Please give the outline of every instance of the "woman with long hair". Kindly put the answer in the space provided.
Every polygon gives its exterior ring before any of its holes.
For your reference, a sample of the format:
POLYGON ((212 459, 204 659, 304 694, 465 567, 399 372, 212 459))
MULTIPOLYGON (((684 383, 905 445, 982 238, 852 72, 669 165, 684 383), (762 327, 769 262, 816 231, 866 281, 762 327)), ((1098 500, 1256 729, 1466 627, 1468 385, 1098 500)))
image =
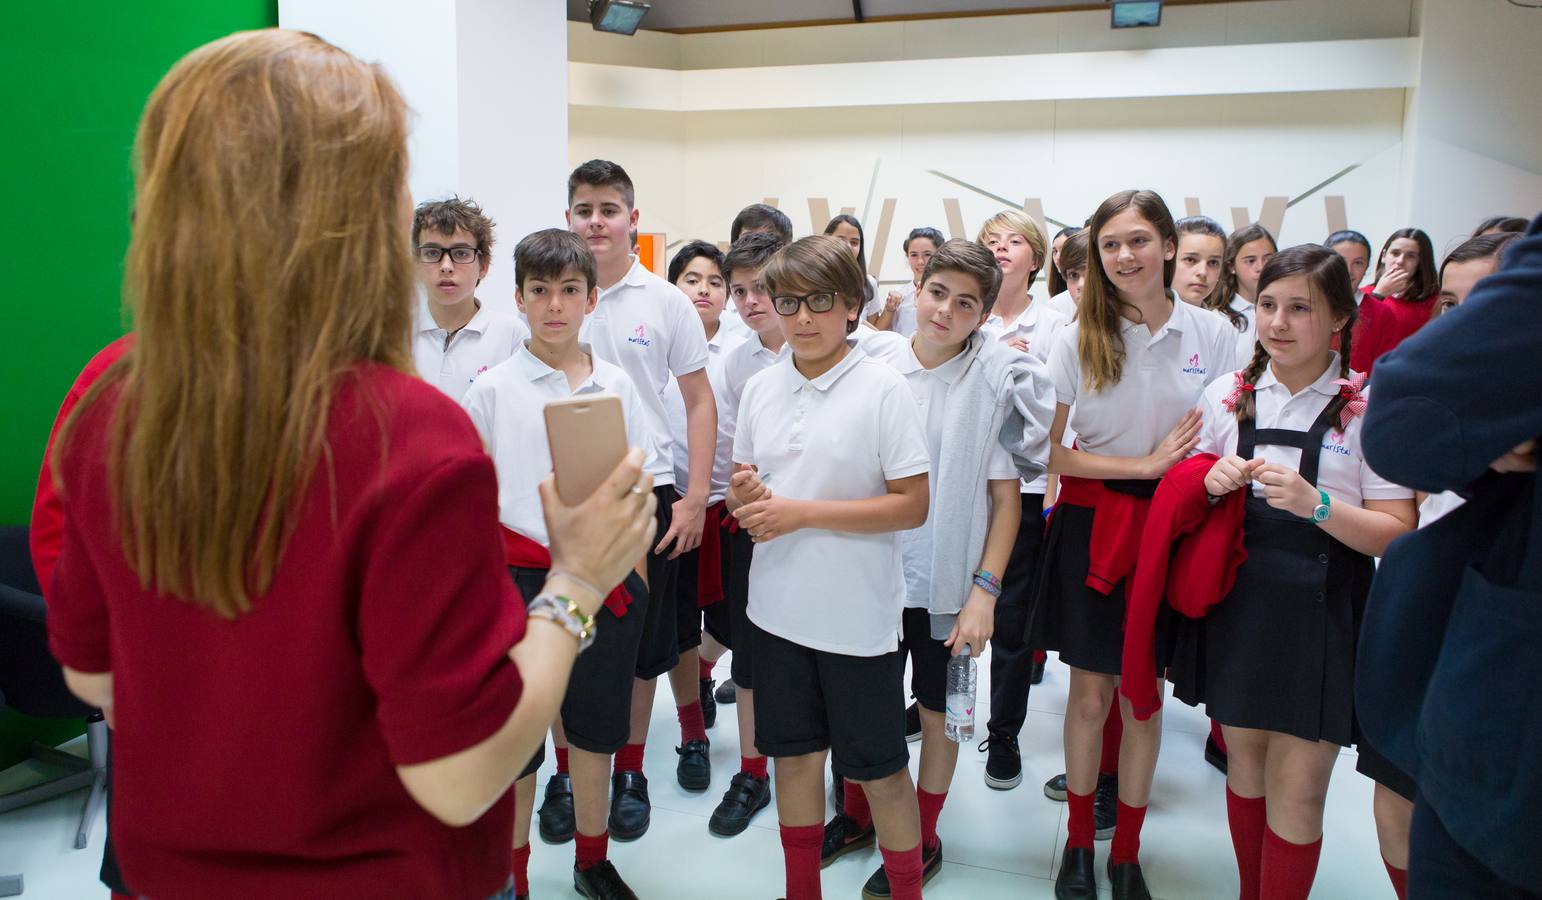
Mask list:
POLYGON ((271 29, 232 35, 190 52, 157 86, 142 116, 136 147, 136 215, 123 286, 137 341, 94 385, 63 427, 55 450, 66 529, 50 596, 50 640, 72 690, 115 722, 114 840, 128 882, 147 897, 385 895, 471 900, 510 896, 511 784, 550 726, 594 609, 644 551, 653 531, 651 483, 635 450, 581 506, 562 506, 549 479, 542 487, 555 567, 528 615, 502 564, 494 467, 461 409, 414 374, 409 344, 415 276, 408 250, 407 108, 386 74, 311 34, 271 29))

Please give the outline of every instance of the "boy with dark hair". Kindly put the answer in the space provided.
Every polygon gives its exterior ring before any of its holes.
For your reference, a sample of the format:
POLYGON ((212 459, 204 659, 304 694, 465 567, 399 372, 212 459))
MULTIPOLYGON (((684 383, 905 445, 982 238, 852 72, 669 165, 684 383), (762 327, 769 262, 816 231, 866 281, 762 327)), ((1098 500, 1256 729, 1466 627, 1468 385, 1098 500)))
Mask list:
MULTIPOLYGON (((515 249, 516 302, 531 324, 532 336, 519 344, 513 356, 486 373, 469 388, 462 403, 494 460, 499 485, 499 515, 510 573, 524 597, 535 599, 551 565, 543 510, 537 489, 552 467, 542 416, 547 401, 605 392, 620 396, 630 445, 653 445, 637 389, 621 369, 591 354, 578 338, 583 321, 596 305, 596 266, 582 238, 556 228, 527 235, 515 249)), ((633 572, 596 613, 595 644, 577 658, 562 705, 560 721, 567 745, 557 749, 558 774, 552 777, 574 797, 576 828, 575 889, 589 899, 634 897, 608 859, 607 794, 610 755, 625 744, 629 735, 632 679, 651 595, 639 577, 633 572)), ((544 758, 544 746, 516 781, 516 818, 514 860, 515 896, 528 896, 529 831, 537 771, 544 758)))
MULTIPOLYGON (((632 181, 621 166, 606 160, 591 160, 575 168, 568 181, 567 227, 585 240, 595 259, 599 290, 595 312, 585 320, 581 337, 589 343, 595 356, 622 368, 637 387, 657 452, 647 470, 654 478, 658 497, 659 539, 647 561, 647 577, 651 599, 637 660, 629 741, 615 756, 609 829, 618 840, 635 840, 648 830, 652 810, 642 761, 658 677, 677 666, 675 598, 678 556, 699 546, 704 525, 717 432, 716 409, 705 368, 708 352, 704 329, 689 299, 675 286, 647 270, 631 250, 630 235, 639 218, 632 181), (665 397, 676 383, 685 408, 686 434, 674 434, 668 422, 665 397), (687 446, 688 484, 677 485, 672 460, 676 441, 687 446)), ((541 813, 543 834, 571 833, 571 798, 549 787, 541 813)))
POLYGON ((746 234, 761 232, 768 232, 776 235, 784 245, 792 241, 793 228, 790 218, 780 210, 768 204, 760 203, 747 206, 737 214, 731 226, 730 244, 738 244, 740 237, 746 234))
POLYGON ((419 302, 415 319, 413 351, 419 374, 458 402, 479 374, 509 358, 529 332, 515 315, 487 308, 474 293, 487 273, 492 257, 494 223, 472 199, 452 198, 421 203, 415 211, 410 237, 425 295, 419 302))

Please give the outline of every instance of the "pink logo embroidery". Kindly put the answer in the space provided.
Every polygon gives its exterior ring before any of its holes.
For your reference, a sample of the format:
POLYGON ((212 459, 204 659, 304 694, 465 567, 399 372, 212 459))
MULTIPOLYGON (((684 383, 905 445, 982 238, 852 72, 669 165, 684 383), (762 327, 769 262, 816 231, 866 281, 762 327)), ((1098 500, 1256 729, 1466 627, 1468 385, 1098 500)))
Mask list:
POLYGON ((468 381, 468 383, 473 382, 482 374, 489 370, 489 365, 483 365, 475 371, 475 372, 468 381))
POLYGON ((643 347, 650 347, 653 341, 647 337, 646 326, 644 323, 640 323, 634 328, 632 336, 627 338, 627 342, 639 345, 643 347))
POLYGON ((1206 375, 1207 369, 1201 363, 1199 353, 1192 354, 1188 362, 1188 366, 1182 369, 1183 374, 1189 374, 1206 375))
POLYGON ((1194 367, 1199 365, 1199 355, 1196 353, 1191 355, 1189 362, 1189 367, 1194 367))

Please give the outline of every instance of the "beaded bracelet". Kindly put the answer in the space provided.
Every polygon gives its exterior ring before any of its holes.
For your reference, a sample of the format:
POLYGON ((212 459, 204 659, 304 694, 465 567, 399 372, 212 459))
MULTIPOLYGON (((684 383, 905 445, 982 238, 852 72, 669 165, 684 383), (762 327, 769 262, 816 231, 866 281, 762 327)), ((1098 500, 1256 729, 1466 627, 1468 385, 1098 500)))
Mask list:
POLYGON ((999 579, 987 571, 980 569, 973 574, 973 583, 995 598, 999 598, 1002 592, 1002 586, 999 579))

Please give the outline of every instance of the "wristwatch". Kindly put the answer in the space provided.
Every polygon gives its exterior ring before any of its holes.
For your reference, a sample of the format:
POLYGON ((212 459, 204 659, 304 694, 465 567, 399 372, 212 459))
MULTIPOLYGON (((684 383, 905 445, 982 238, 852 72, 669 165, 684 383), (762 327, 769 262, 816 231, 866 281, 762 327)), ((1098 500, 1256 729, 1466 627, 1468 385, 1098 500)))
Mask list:
POLYGON ((1313 510, 1311 519, 1316 523, 1321 523, 1327 521, 1331 515, 1330 502, 1330 496, 1324 491, 1319 489, 1320 502, 1313 510))
POLYGON ((580 653, 593 644, 595 637, 596 623, 593 616, 585 615, 575 600, 553 593, 545 592, 538 595, 527 607, 527 616, 548 619, 566 630, 578 640, 580 653))

